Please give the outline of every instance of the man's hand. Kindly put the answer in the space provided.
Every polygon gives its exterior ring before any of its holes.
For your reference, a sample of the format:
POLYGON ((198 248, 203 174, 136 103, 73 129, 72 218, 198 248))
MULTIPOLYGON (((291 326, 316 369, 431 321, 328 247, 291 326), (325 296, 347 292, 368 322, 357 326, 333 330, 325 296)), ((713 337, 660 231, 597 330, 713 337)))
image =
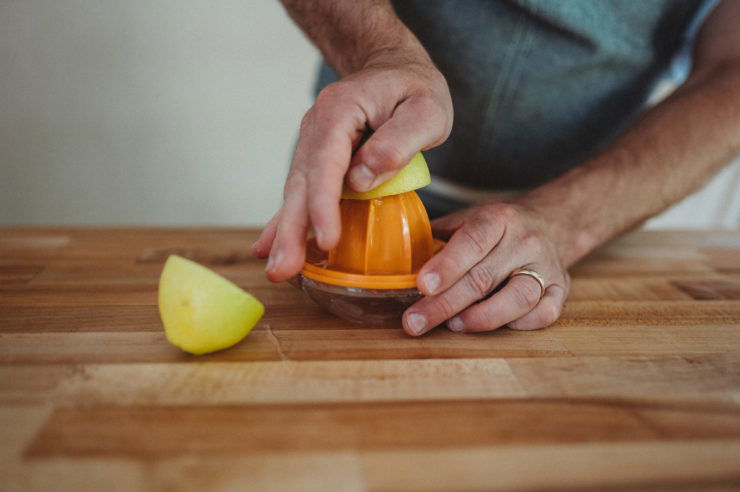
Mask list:
MULTIPOLYGON (((334 52, 337 33, 305 26, 307 32, 320 38, 315 40, 320 47, 322 39, 328 39, 325 54, 340 70, 349 73, 342 80, 326 87, 303 118, 298 144, 284 190, 284 203, 253 246, 252 251, 258 257, 268 257, 267 274, 271 281, 283 281, 298 273, 304 264, 306 236, 310 228, 314 230, 319 247, 327 251, 337 244, 340 234, 339 202, 345 177, 350 187, 359 192, 370 190, 391 178, 420 150, 437 146, 446 139, 452 127, 452 103, 446 82, 416 39, 398 20, 387 2, 364 1, 360 2, 316 2, 320 6, 324 3, 336 17, 338 10, 346 9, 339 25, 356 24, 356 29, 349 29, 345 36, 359 36, 346 44, 355 50, 347 56, 334 52), (375 133, 353 154, 368 129, 375 133), (365 42, 362 35, 370 36, 372 40, 365 42), (368 3, 366 12, 360 7, 368 3)), ((299 12, 310 19, 315 12, 299 12)))
POLYGON ((436 220, 432 224, 436 236, 449 238, 447 245, 420 270, 418 284, 425 297, 407 310, 403 318, 404 329, 411 335, 419 335, 446 321, 449 329, 456 332, 475 332, 492 330, 505 325, 515 329, 528 330, 542 328, 552 324, 559 316, 570 286, 570 278, 560 259, 557 241, 546 220, 535 211, 520 205, 505 203, 483 203, 436 220), (512 272, 524 268, 537 272, 545 282, 544 295, 538 281, 530 276, 520 274, 509 279, 512 272), (502 284, 502 288, 491 295, 502 284))
POLYGON ((421 269, 418 282, 420 290, 427 296, 408 309, 403 318, 404 329, 411 335, 421 334, 444 322, 453 331, 475 332, 495 329, 503 325, 518 329, 542 328, 557 320, 570 284, 566 269, 588 253, 616 236, 633 228, 695 190, 725 164, 740 153, 740 29, 740 2, 726 0, 720 4, 704 25, 696 41, 693 71, 685 84, 667 99, 647 112, 627 131, 600 154, 556 179, 530 191, 509 203, 482 204, 433 222, 435 230, 450 238, 447 246, 421 269), (519 268, 531 269, 542 276, 547 290, 540 300, 540 286, 534 278, 522 275, 509 278, 519 268))

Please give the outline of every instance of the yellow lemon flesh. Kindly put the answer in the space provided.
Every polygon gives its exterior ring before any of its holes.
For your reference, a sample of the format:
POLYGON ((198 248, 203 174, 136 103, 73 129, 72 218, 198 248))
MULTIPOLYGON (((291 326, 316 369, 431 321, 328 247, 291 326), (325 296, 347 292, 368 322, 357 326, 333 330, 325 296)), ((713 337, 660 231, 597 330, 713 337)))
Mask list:
POLYGON ((212 271, 194 262, 172 254, 168 259, 162 271, 159 285, 158 302, 160 314, 169 342, 187 352, 197 355, 208 353, 227 348, 239 342, 247 335, 264 313, 263 304, 228 280, 212 271))
POLYGON ((431 183, 431 178, 429 170, 425 160, 421 152, 418 152, 407 165, 403 168, 390 180, 369 191, 362 193, 354 192, 345 185, 342 194, 342 198, 346 199, 365 200, 404 193, 426 186, 431 183))

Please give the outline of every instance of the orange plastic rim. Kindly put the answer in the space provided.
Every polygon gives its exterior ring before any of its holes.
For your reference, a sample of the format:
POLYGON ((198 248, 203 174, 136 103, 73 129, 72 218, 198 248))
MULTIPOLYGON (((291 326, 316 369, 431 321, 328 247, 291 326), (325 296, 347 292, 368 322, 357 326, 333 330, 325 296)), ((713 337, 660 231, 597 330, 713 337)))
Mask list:
POLYGON ((336 271, 326 269, 306 263, 301 273, 306 277, 314 280, 330 284, 348 287, 375 289, 398 289, 415 288, 417 275, 413 274, 389 275, 377 275, 355 274, 336 271))
MULTIPOLYGON (((407 289, 416 287, 417 274, 400 274, 396 275, 382 274, 373 275, 363 274, 356 274, 327 269, 307 262, 301 272, 302 275, 313 280, 339 286, 350 287, 374 289, 407 289)), ((435 254, 445 246, 445 242, 435 238, 433 241, 433 250, 435 254)))

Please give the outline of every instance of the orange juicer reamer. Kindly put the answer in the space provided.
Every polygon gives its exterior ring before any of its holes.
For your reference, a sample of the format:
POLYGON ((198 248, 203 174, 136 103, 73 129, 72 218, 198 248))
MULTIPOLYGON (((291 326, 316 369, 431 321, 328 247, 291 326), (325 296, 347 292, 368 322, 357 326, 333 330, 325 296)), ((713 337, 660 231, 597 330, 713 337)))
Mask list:
POLYGON ((416 286, 417 272, 434 253, 437 245, 432 238, 431 228, 426 209, 414 190, 405 193, 366 200, 341 199, 340 206, 342 231, 338 245, 327 253, 320 250, 313 238, 308 241, 306 264, 293 283, 301 288, 317 303, 336 316, 359 323, 376 324, 398 319, 406 308, 422 297, 416 286))

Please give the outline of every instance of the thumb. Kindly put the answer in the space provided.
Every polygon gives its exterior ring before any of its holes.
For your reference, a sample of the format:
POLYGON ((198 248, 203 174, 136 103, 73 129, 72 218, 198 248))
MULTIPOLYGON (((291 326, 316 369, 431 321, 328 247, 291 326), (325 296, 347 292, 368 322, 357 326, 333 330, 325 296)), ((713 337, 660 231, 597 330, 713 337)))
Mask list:
POLYGON ((375 131, 353 156, 347 180, 351 188, 358 192, 368 191, 378 186, 391 178, 407 164, 419 150, 430 148, 440 144, 445 140, 449 133, 446 117, 427 99, 416 99, 410 98, 398 106, 391 117, 375 131))

